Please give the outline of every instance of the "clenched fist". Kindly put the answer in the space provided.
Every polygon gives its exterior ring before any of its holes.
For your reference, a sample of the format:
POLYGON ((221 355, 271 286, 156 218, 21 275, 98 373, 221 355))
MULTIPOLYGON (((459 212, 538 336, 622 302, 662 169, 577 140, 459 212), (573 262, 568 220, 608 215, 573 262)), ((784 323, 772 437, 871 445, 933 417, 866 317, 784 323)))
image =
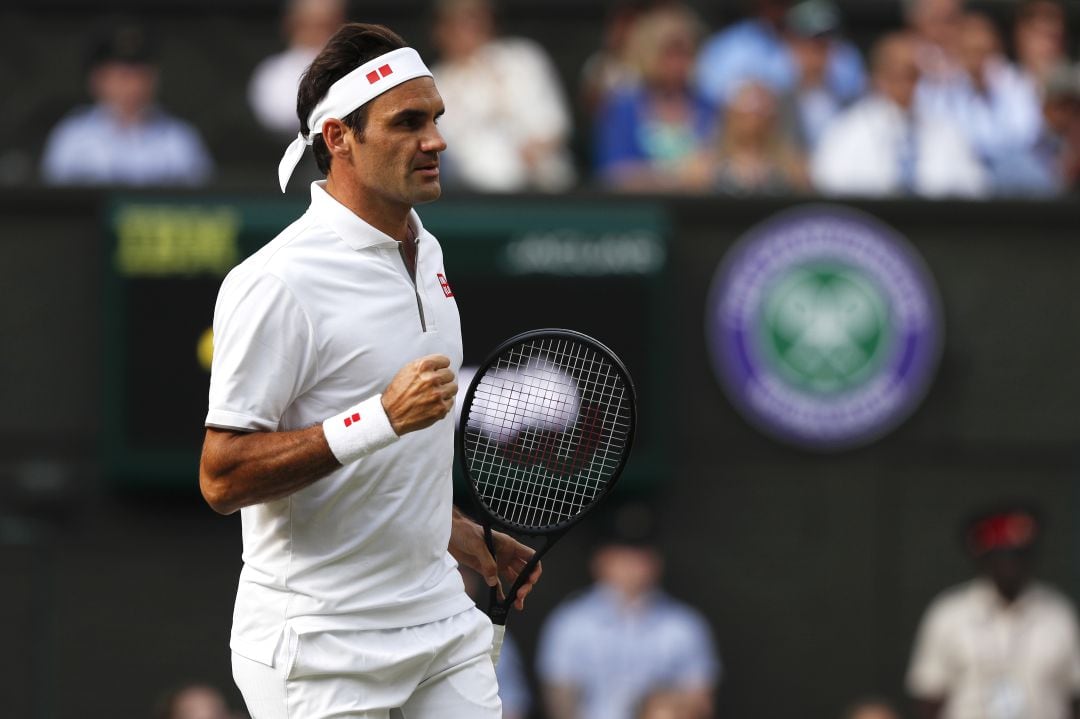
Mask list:
POLYGON ((428 427, 444 417, 453 407, 458 389, 453 372, 449 369, 450 359, 442 355, 431 355, 409 362, 400 370, 383 392, 381 401, 393 429, 399 436, 428 427))

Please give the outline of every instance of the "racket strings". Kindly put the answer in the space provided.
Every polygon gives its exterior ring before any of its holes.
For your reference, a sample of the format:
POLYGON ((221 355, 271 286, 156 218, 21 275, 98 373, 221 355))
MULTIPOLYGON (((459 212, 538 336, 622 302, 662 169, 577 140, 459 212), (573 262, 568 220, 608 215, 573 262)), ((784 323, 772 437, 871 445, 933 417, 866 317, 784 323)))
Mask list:
POLYGON ((467 420, 465 438, 466 457, 477 495, 495 515, 518 526, 537 528, 554 526, 577 515, 599 497, 622 461, 632 424, 627 384, 613 363, 584 343, 552 337, 523 342, 503 354, 477 383, 467 420))

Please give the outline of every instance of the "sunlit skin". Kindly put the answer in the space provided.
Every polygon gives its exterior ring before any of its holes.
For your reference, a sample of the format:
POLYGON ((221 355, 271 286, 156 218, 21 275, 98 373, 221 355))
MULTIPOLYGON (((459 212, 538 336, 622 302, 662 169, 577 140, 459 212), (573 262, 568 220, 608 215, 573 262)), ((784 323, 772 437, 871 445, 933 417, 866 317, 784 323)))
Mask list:
POLYGON ((322 136, 332 156, 331 168, 327 177, 326 192, 377 229, 398 240, 404 240, 408 232, 408 216, 413 206, 437 200, 441 194, 439 156, 447 147, 436 123, 446 109, 431 77, 422 77, 405 82, 370 101, 367 125, 357 134, 338 120, 331 119, 324 124, 322 136))

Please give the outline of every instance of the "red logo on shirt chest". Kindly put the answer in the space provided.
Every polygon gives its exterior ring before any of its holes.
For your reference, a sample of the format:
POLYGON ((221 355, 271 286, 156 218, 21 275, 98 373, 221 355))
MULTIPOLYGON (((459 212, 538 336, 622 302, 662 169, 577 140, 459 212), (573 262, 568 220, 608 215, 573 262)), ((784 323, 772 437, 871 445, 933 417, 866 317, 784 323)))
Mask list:
POLYGON ((454 297, 453 292, 444 274, 440 273, 437 273, 437 277, 445 297, 450 298, 454 297))

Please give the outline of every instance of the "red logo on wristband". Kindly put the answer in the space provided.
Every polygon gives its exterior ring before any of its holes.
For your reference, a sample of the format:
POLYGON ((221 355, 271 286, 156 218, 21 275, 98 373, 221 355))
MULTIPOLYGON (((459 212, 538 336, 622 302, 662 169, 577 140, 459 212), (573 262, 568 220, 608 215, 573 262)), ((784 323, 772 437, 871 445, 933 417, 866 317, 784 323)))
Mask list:
POLYGON ((345 427, 349 427, 355 422, 360 422, 360 413, 355 413, 350 417, 345 417, 344 422, 345 427))

